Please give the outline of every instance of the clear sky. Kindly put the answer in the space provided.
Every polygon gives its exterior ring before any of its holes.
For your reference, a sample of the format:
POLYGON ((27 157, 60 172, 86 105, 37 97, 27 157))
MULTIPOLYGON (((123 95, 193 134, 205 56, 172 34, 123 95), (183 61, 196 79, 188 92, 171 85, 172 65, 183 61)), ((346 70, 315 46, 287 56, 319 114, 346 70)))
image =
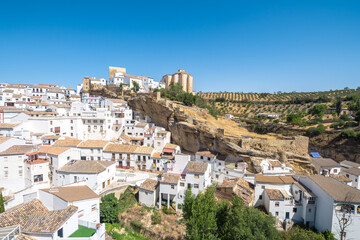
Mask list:
POLYGON ((181 67, 194 76, 194 87, 196 91, 237 91, 242 92, 307 91, 352 88, 360 87, 360 1, 342 0, 337 1, 295 0, 277 1, 273 0, 219 1, 173 1, 136 0, 122 1, 54 1, 31 1, 1 0, 0 5, 0 82, 41 83, 53 83, 72 87, 81 82, 84 76, 108 77, 108 66, 117 66, 126 67, 129 74, 151 76, 158 82, 163 75, 176 72, 181 67))

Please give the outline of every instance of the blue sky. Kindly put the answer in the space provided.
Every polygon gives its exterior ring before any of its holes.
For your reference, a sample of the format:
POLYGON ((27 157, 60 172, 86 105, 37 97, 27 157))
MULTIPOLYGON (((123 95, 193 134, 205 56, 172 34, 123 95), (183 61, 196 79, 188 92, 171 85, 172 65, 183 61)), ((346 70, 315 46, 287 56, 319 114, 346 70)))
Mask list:
POLYGON ((194 87, 196 91, 235 91, 242 92, 307 91, 352 88, 360 87, 360 1, 317 1, 313 0, 261 1, 254 0, 242 1, 119 1, 0 1, 0 82, 41 83, 53 83, 73 87, 85 76, 108 77, 108 66, 117 66, 126 67, 129 74, 151 76, 158 82, 164 74, 176 72, 180 67, 194 76, 194 87))

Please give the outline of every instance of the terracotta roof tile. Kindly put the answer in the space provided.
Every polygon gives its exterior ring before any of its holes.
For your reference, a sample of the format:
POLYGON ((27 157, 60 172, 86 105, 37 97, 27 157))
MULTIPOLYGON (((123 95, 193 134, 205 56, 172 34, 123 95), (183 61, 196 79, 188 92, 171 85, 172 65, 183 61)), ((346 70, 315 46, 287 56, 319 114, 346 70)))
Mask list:
POLYGON ((32 151, 33 150, 33 146, 31 145, 15 145, 9 148, 4 151, 0 152, 0 155, 23 155, 27 153, 32 151))
POLYGON ((20 124, 16 124, 4 123, 0 123, 0 129, 12 129, 17 126, 20 124))
POLYGON ((321 175, 309 175, 311 176, 307 176, 324 191, 336 201, 339 202, 343 202, 360 203, 360 190, 357 189, 349 186, 338 181, 332 178, 323 176, 321 175))
POLYGON ((213 158, 216 156, 214 154, 209 151, 198 151, 200 152, 196 152, 196 155, 207 157, 213 158))
POLYGON ((47 146, 43 146, 37 151, 40 153, 44 153, 54 155, 59 155, 70 149, 69 147, 57 147, 47 146))
POLYGON ((200 162, 190 161, 189 163, 188 161, 187 168, 187 172, 196 173, 203 173, 201 174, 205 173, 208 167, 208 163, 206 162, 200 162))
POLYGON ((158 181, 150 179, 147 179, 141 184, 140 188, 143 189, 150 191, 155 191, 158 184, 158 181))
POLYGON ((164 174, 163 177, 163 179, 159 182, 163 183, 178 184, 180 177, 180 176, 172 174, 164 174))
POLYGON ((66 187, 57 187, 53 188, 41 189, 41 191, 47 192, 56 196, 68 202, 81 201, 81 200, 99 198, 99 195, 98 195, 92 190, 87 186, 68 186, 66 187))
POLYGON ((284 197, 280 190, 276 189, 265 189, 266 192, 270 199, 271 200, 284 200, 284 197))
POLYGON ((78 146, 81 141, 82 140, 74 139, 65 139, 63 140, 58 140, 51 146, 58 147, 74 147, 78 146))
POLYGON ((137 154, 145 154, 150 155, 154 150, 154 148, 145 146, 139 146, 135 149, 134 153, 137 154))
POLYGON ((110 144, 108 145, 107 145, 104 151, 107 152, 124 153, 134 153, 135 149, 136 151, 137 146, 133 145, 115 144, 110 144))
POLYGON ((74 160, 69 162, 59 169, 58 172, 75 173, 99 173, 105 171, 107 167, 116 163, 117 162, 111 161, 94 161, 78 160, 74 160))
POLYGON ((78 146, 78 148, 104 148, 108 142, 109 141, 99 140, 88 140, 81 142, 78 146))
POLYGON ((360 176, 360 169, 358 168, 353 167, 348 169, 343 169, 343 172, 351 174, 356 176, 360 176))
POLYGON ((78 208, 74 206, 70 206, 64 209, 60 210, 49 211, 42 203, 39 199, 35 199, 31 201, 20 205, 12 209, 0 214, 0 227, 3 227, 20 224, 22 232, 26 234, 29 233, 53 233, 59 229, 67 220, 77 212, 78 208))
POLYGON ((296 181, 290 176, 271 176, 257 175, 255 176, 256 182, 268 183, 283 184, 290 184, 296 181))
POLYGON ((164 148, 171 149, 176 149, 178 146, 179 148, 179 146, 175 144, 167 143, 164 147, 164 148))

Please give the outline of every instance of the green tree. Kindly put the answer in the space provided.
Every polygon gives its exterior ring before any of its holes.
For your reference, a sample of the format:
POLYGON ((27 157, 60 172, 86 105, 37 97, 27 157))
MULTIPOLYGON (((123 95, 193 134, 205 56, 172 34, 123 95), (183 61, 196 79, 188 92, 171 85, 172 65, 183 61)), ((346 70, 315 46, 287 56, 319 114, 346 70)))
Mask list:
POLYGON ((341 98, 338 98, 335 105, 336 109, 337 116, 340 116, 342 109, 342 102, 341 98))
POLYGON ((217 204, 214 193, 214 189, 208 188, 204 194, 199 194, 196 199, 192 205, 192 214, 187 222, 186 239, 199 240, 206 240, 217 239, 217 231, 216 218, 217 204))
POLYGON ((119 208, 119 202, 116 198, 114 193, 111 193, 101 198, 100 211, 100 216, 101 222, 106 223, 112 223, 117 222, 118 218, 119 208))
POLYGON ((1 190, 0 193, 0 213, 3 213, 5 211, 4 202, 3 196, 1 190))
POLYGON ((304 229, 299 227, 295 227, 291 229, 291 230, 283 232, 283 239, 286 240, 326 240, 326 239, 322 233, 317 233, 311 230, 304 229))
POLYGON ((309 113, 313 115, 316 115, 320 117, 324 117, 323 116, 327 110, 327 105, 323 104, 319 104, 315 105, 312 109, 311 108, 309 113))
POLYGON ((135 92, 138 92, 140 90, 140 86, 138 82, 134 81, 132 81, 133 86, 132 90, 135 92))
POLYGON ((189 220, 191 218, 192 214, 192 210, 193 204, 195 200, 195 198, 193 194, 192 193, 190 188, 188 188, 185 194, 184 202, 183 215, 183 216, 185 220, 189 220))
POLYGON ((287 115, 286 119, 288 123, 295 125, 297 125, 301 124, 302 120, 302 119, 301 115, 297 114, 290 114, 288 115, 287 115))

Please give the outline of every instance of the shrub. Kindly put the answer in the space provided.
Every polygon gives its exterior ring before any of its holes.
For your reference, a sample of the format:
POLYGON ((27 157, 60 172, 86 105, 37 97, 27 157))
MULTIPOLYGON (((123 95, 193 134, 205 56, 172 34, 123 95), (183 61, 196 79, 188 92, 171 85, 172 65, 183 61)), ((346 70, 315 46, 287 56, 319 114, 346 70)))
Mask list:
POLYGON ((349 116, 346 114, 344 114, 340 116, 340 120, 341 119, 345 121, 349 120, 349 116))
POLYGON ((354 130, 350 129, 346 129, 341 132, 341 136, 344 138, 356 138, 357 136, 356 132, 354 130))
POLYGON ((161 214, 158 212, 160 211, 154 210, 152 218, 152 223, 153 225, 160 224, 161 222, 161 214))
POLYGON ((326 128, 324 125, 320 125, 317 127, 311 127, 307 129, 306 134, 306 135, 311 136, 316 136, 320 135, 324 133, 326 128))

